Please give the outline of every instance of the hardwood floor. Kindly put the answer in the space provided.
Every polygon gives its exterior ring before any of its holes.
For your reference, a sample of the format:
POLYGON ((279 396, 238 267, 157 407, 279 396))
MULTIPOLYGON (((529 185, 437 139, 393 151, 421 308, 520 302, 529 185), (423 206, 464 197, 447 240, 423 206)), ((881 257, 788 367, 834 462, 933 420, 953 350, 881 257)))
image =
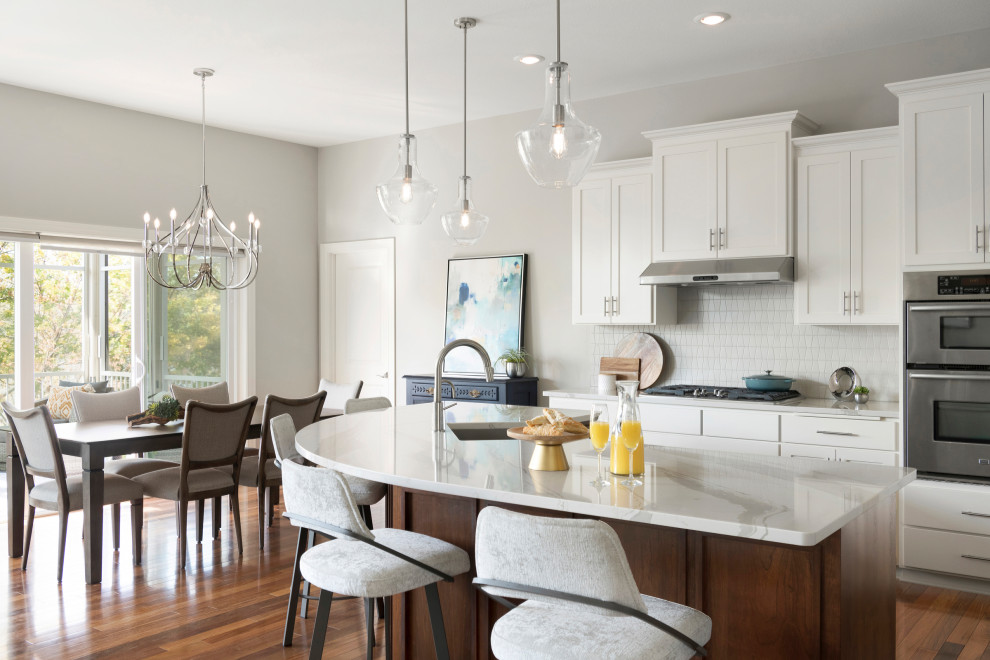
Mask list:
MULTIPOLYGON (((178 554, 171 502, 145 500, 144 565, 136 568, 131 565, 129 517, 124 506, 120 552, 112 552, 109 529, 105 538, 103 585, 88 586, 83 579, 82 514, 71 514, 62 586, 55 581, 57 550, 57 516, 38 517, 28 570, 20 571, 20 560, 8 560, 8 570, 0 575, 6 597, 0 605, 0 629, 3 641, 0 652, 11 658, 138 658, 148 657, 217 658, 299 658, 308 656, 315 606, 307 620, 297 618, 293 647, 280 646, 296 536, 295 529, 279 518, 269 531, 264 554, 257 549, 256 505, 252 490, 241 488, 244 555, 238 558, 227 508, 219 541, 214 542, 207 532, 201 547, 190 542, 188 570, 181 574, 176 569, 178 554)), ((990 597, 899 582, 897 610, 897 657, 905 659, 990 659, 990 597)), ((364 613, 358 600, 333 604, 324 658, 364 658, 364 613)), ((383 525, 384 509, 380 504, 374 512, 376 525, 383 525)), ((384 658, 383 648, 377 646, 374 658, 384 658)), ((377 623, 376 634, 381 640, 384 625, 377 623)), ((195 530, 194 514, 190 513, 189 530, 195 530)), ((448 627, 448 636, 458 632, 448 627)))

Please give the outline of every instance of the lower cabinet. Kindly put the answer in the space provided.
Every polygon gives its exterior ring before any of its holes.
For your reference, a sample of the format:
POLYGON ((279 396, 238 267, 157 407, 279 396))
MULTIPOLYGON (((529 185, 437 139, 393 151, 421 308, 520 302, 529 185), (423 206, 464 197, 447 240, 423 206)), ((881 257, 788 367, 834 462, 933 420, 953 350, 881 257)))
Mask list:
POLYGON ((918 480, 908 485, 904 490, 902 564, 907 567, 986 579, 990 579, 990 487, 980 485, 918 480))
POLYGON ((794 443, 780 443, 781 456, 797 458, 807 458, 879 465, 897 466, 898 462, 898 454, 890 451, 880 451, 794 443))

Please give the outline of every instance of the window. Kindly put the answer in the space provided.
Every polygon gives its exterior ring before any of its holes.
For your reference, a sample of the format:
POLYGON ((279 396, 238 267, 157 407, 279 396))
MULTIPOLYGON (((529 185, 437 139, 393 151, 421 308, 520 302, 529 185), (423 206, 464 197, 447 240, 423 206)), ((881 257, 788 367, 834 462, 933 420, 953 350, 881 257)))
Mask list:
POLYGON ((81 381, 90 376, 88 368, 88 328, 84 318, 85 288, 85 262, 83 253, 48 250, 34 245, 34 344, 35 348, 34 371, 34 395, 36 399, 45 398, 53 385, 57 385, 59 380, 81 381))
POLYGON ((132 291, 134 258, 116 255, 99 255, 101 276, 100 282, 102 307, 100 316, 101 328, 101 339, 99 343, 101 378, 108 378, 109 386, 115 389, 123 389, 131 385, 132 354, 134 346, 133 335, 134 321, 133 316, 132 291))
POLYGON ((12 397, 14 389, 14 250, 14 242, 0 241, 0 401, 7 401, 12 397))

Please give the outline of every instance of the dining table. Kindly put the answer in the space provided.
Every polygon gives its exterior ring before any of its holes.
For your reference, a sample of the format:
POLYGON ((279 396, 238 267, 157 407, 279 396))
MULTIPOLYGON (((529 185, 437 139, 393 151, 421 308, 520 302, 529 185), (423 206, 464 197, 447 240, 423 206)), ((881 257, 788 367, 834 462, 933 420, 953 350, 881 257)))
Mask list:
MULTIPOLYGON (((103 511, 104 468, 108 458, 133 454, 181 448, 184 424, 181 420, 163 425, 145 425, 130 427, 125 419, 94 422, 71 422, 54 425, 61 454, 81 458, 82 465, 85 565, 85 579, 87 584, 96 584, 102 581, 103 511)), ((8 553, 11 558, 21 557, 23 551, 25 500, 26 492, 23 468, 12 436, 8 433, 7 452, 8 553)), ((261 432, 262 408, 257 408, 248 433, 248 439, 260 438, 261 432)), ((325 407, 321 413, 321 419, 343 415, 343 410, 325 407)))

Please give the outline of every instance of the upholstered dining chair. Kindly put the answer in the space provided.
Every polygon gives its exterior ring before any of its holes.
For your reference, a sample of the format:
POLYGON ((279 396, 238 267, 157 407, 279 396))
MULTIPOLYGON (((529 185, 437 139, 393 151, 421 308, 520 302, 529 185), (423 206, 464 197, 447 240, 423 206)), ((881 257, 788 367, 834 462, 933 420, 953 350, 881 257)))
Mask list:
POLYGON ((183 408, 184 408, 189 401, 194 400, 205 403, 222 404, 226 404, 230 403, 227 383, 224 381, 213 385, 197 388, 180 386, 175 384, 170 385, 170 390, 173 396, 183 408))
POLYGON ((259 548, 264 550, 266 520, 268 528, 273 524, 274 506, 277 500, 277 491, 282 482, 280 467, 274 464, 277 457, 274 449, 270 423, 273 418, 285 414, 289 415, 296 428, 301 428, 319 420, 327 392, 320 391, 311 396, 297 399, 280 397, 270 394, 266 396, 262 420, 262 435, 256 460, 250 457, 242 463, 239 484, 243 486, 256 487, 258 495, 259 548))
MULTIPOLYGON (((181 462, 179 466, 138 475, 134 479, 144 487, 146 495, 179 502, 180 568, 184 569, 186 562, 187 514, 189 501, 197 501, 197 541, 202 541, 203 515, 203 500, 212 497, 216 501, 224 495, 228 496, 233 517, 239 555, 243 553, 238 500, 238 482, 243 456, 244 445, 258 397, 253 396, 243 401, 231 404, 213 404, 192 400, 186 403, 181 454, 181 462), (226 466, 231 466, 229 471, 222 470, 226 466)), ((216 533, 218 518, 214 506, 214 533, 216 533)))
POLYGON ((303 546, 306 529, 336 539, 314 546, 302 553, 298 573, 294 571, 290 607, 301 578, 321 588, 310 653, 310 659, 322 656, 331 604, 336 593, 365 599, 369 625, 368 654, 370 659, 373 640, 371 625, 371 604, 374 599, 385 598, 385 635, 386 657, 391 657, 391 596, 424 587, 428 602, 437 659, 448 660, 449 656, 437 585, 439 581, 453 581, 454 576, 470 571, 470 558, 463 549, 439 539, 404 530, 387 528, 371 532, 365 524, 345 479, 334 470, 306 466, 291 460, 282 462, 284 496, 289 520, 300 528, 299 547, 303 546))
MULTIPOLYGON (((67 477, 64 464, 50 412, 43 406, 23 411, 16 410, 3 402, 2 408, 21 459, 28 496, 28 517, 22 557, 22 570, 26 570, 36 508, 58 512, 60 529, 57 580, 62 581, 68 517, 69 512, 83 509, 83 485, 81 476, 67 477), (35 476, 46 480, 36 484, 35 476)), ((141 531, 143 519, 143 491, 140 484, 119 475, 105 474, 103 504, 111 504, 114 548, 119 550, 120 503, 127 500, 131 502, 133 560, 135 565, 141 564, 141 531)))
POLYGON ((336 383, 322 378, 319 383, 318 390, 327 392, 327 397, 325 403, 325 407, 341 410, 344 408, 344 403, 349 399, 359 398, 364 382, 359 380, 355 383, 336 383))
MULTIPOLYGON (((79 422, 94 422, 112 420, 123 421, 129 415, 141 412, 143 406, 138 386, 116 392, 94 393, 74 390, 70 394, 74 411, 79 422)), ((176 466, 176 462, 165 460, 140 457, 112 460, 105 465, 105 472, 130 478, 144 473, 176 466)))
POLYGON ((562 648, 572 657, 674 659, 708 655, 703 646, 711 637, 711 618, 697 610, 658 598, 640 594, 617 534, 605 523, 597 520, 552 518, 527 515, 489 506, 484 508, 477 518, 475 548, 476 586, 511 610, 496 621, 491 633, 491 651, 499 660, 560 658, 562 648), (527 599, 517 607, 504 598, 527 599))

